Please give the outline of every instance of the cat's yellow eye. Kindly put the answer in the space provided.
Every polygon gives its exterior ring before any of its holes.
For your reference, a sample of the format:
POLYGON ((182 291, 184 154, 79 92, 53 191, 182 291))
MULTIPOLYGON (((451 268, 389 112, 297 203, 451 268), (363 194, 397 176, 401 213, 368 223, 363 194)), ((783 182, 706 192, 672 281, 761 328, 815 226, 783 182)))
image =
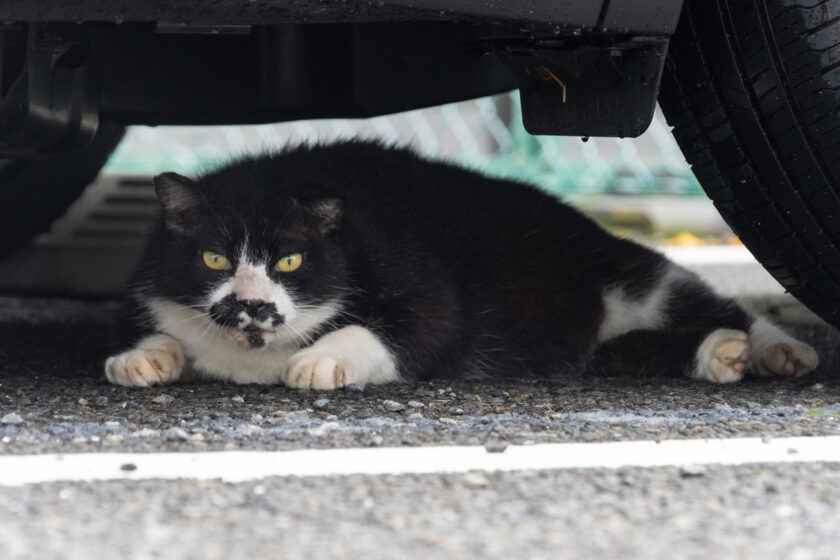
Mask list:
POLYGON ((302 257, 301 253, 295 253, 282 257, 277 263, 276 268, 281 272, 291 272, 297 269, 301 266, 302 262, 302 257))
POLYGON ((225 256, 215 253, 212 251, 204 251, 202 256, 204 262, 206 266, 214 270, 222 270, 228 267, 228 260, 225 256))

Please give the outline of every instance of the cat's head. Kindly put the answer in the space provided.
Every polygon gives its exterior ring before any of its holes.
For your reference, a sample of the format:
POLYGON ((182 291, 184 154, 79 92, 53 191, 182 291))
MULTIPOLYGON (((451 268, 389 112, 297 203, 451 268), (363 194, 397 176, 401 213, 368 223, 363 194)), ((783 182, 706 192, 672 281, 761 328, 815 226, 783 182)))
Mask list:
MULTIPOLYGON (((255 177, 210 176, 195 182, 172 172, 155 177, 155 189, 163 208, 163 225, 153 239, 142 265, 149 268, 140 278, 152 289, 144 288, 144 293, 182 310, 189 309, 196 330, 210 329, 246 348, 253 349, 306 338, 306 333, 327 321, 337 313, 348 281, 344 253, 337 239, 341 230, 344 207, 342 200, 311 187, 286 192, 255 177)), ((168 317, 157 317, 166 330, 168 317)))

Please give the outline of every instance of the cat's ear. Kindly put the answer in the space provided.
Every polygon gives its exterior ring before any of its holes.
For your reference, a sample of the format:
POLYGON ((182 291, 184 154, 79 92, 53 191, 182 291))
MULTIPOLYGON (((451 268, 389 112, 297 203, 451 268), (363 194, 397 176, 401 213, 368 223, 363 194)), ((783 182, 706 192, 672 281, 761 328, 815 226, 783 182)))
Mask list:
POLYGON ((337 229, 340 225, 344 209, 344 204, 342 199, 338 198, 324 198, 309 197, 305 198, 292 198, 291 202, 294 212, 299 215, 306 227, 317 232, 321 235, 326 235, 337 229))
POLYGON ((178 174, 169 172, 156 176, 153 181, 157 196, 162 205, 167 228, 177 233, 186 234, 195 233, 200 227, 205 202, 198 190, 195 182, 178 174))

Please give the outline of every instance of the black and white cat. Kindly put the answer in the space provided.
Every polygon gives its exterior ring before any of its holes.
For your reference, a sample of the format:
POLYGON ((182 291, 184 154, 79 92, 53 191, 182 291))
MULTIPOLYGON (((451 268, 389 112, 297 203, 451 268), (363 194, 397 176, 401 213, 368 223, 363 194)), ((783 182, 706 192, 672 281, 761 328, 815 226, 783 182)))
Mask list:
POLYGON ((409 151, 365 143, 342 143, 329 146, 299 147, 278 155, 246 159, 194 181, 172 173, 157 176, 154 184, 164 212, 138 270, 131 298, 148 332, 133 348, 106 360, 106 379, 119 385, 146 386, 175 381, 188 368, 206 376, 241 383, 281 383, 298 388, 332 389, 352 383, 381 383, 438 376, 551 375, 576 371, 682 375, 718 383, 739 381, 749 369, 760 375, 801 375, 817 367, 816 351, 761 318, 753 319, 731 301, 716 295, 694 275, 644 247, 612 236, 577 211, 525 184, 486 177, 454 166, 423 160, 409 151))

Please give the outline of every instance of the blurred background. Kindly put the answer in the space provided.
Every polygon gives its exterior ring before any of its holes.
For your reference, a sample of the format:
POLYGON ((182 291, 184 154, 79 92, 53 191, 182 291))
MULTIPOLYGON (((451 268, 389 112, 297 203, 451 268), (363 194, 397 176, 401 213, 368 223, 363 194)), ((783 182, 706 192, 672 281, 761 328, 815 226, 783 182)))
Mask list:
POLYGON ((587 138, 535 136, 526 133, 522 125, 518 92, 506 94, 364 120, 323 120, 249 126, 179 127, 132 127, 105 169, 113 173, 153 174, 162 170, 171 170, 187 175, 218 166, 237 154, 273 150, 302 143, 352 138, 380 139, 394 144, 407 145, 428 156, 448 159, 498 175, 528 180, 555 194, 611 194, 664 193, 691 196, 702 195, 702 191, 685 162, 660 112, 648 130, 638 139, 587 138))
POLYGON ((248 126, 132 126, 100 176, 60 220, 26 250, 0 263, 0 289, 26 292, 118 296, 127 281, 145 242, 145 235, 159 210, 150 179, 162 171, 175 171, 189 176, 218 167, 241 154, 277 150, 293 145, 356 138, 375 139, 412 148, 428 157, 447 160, 494 175, 527 181, 583 209, 611 231, 655 245, 730 245, 738 243, 698 184, 674 140, 662 114, 658 110, 649 129, 637 139, 531 136, 522 127, 518 91, 505 94, 364 120, 337 119, 248 126))
POLYGON ((181 127, 133 127, 105 170, 120 175, 150 175, 169 169, 189 176, 219 166, 239 154, 269 151, 301 143, 324 142, 350 138, 377 139, 410 147, 430 157, 452 161, 490 174, 528 181, 587 210, 604 224, 619 233, 652 238, 674 238, 675 243, 713 242, 727 239, 727 231, 709 204, 691 204, 706 197, 683 157, 662 114, 658 111, 648 131, 637 139, 532 136, 523 129, 518 91, 505 94, 365 120, 322 120, 251 126, 181 127), (683 229, 690 231, 693 237, 679 236, 683 229))

